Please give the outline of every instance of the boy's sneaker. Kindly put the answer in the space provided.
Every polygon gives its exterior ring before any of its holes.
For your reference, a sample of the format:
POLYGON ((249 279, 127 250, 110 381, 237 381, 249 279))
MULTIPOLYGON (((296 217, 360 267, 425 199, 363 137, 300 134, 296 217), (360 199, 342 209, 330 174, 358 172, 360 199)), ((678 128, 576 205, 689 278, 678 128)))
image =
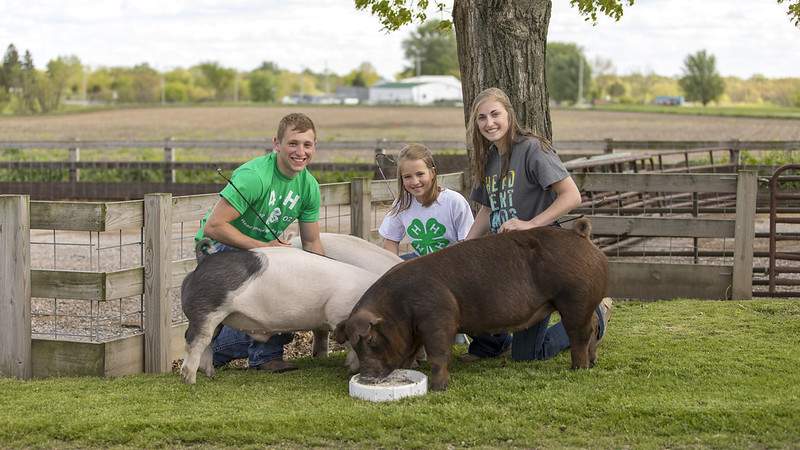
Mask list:
MULTIPOLYGON (((479 361, 486 358, 482 357, 469 353, 465 353, 458 356, 457 359, 462 362, 474 362, 479 361)), ((508 348, 495 357, 507 357, 511 355, 511 345, 508 348)))
POLYGON ((298 366, 294 364, 285 361, 281 358, 273 359, 262 363, 250 369, 263 371, 269 373, 281 373, 296 370, 298 370, 298 366))
POLYGON ((610 319, 614 309, 613 301, 610 297, 606 297, 602 299, 600 306, 602 313, 599 318, 603 321, 602 334, 598 336, 597 340, 598 344, 604 336, 607 329, 607 325, 610 319))
POLYGON ((458 360, 462 362, 475 362, 484 359, 476 355, 469 353, 463 353, 457 357, 458 360))

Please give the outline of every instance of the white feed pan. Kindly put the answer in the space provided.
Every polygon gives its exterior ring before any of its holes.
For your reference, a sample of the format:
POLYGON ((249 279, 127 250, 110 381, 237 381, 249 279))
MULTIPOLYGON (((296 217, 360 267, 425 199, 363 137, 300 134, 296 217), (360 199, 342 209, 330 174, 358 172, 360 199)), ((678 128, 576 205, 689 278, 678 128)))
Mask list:
POLYGON ((424 395, 427 391, 428 377, 424 374, 418 371, 403 369, 396 369, 385 378, 380 380, 368 378, 362 379, 359 373, 350 378, 349 387, 349 393, 353 397, 376 402, 396 400, 405 397, 417 396, 424 395))

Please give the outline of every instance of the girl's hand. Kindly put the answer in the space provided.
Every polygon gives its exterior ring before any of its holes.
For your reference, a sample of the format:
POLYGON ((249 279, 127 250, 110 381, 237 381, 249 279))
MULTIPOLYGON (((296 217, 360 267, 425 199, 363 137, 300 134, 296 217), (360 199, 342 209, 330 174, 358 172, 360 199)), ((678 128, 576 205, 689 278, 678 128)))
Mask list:
POLYGON ((523 230, 534 228, 536 226, 530 221, 524 221, 516 218, 512 218, 501 225, 499 229, 498 228, 498 233, 503 233, 503 232, 523 230))

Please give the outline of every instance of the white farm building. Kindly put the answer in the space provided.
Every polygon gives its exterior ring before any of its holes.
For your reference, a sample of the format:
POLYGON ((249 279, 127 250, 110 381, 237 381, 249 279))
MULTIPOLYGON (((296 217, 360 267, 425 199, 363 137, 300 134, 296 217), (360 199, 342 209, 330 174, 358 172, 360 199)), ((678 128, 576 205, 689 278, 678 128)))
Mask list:
POLYGON ((374 85, 369 88, 369 95, 368 104, 405 104, 428 105, 436 103, 462 103, 462 90, 461 83, 455 76, 437 76, 429 75, 404 79, 396 82, 387 82, 374 85))

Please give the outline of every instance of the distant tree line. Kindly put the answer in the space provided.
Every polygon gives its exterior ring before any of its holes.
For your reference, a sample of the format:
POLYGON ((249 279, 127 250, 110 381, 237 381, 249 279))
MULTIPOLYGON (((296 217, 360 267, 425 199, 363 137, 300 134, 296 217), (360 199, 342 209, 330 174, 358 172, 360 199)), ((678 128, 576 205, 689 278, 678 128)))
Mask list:
POLYGON ((221 66, 216 62, 203 62, 188 68, 179 67, 161 73, 145 63, 131 67, 98 67, 91 69, 83 65, 76 56, 60 57, 47 63, 46 71, 35 68, 32 55, 27 50, 21 58, 15 44, 10 44, 5 52, 0 77, 0 112, 21 114, 44 113, 56 110, 66 101, 111 104, 193 103, 215 101, 275 102, 294 94, 333 94, 337 86, 369 86, 380 78, 371 63, 365 62, 344 76, 326 73, 316 73, 307 69, 299 74, 280 68, 274 62, 264 62, 252 71, 242 72, 221 66))
POLYGON ((21 57, 12 43, 4 55, 0 72, 0 113, 9 104, 13 102, 16 106, 15 110, 19 113, 26 114, 38 112, 48 112, 57 109, 67 88, 70 79, 75 72, 80 70, 80 61, 74 57, 60 57, 47 63, 46 71, 40 71, 35 68, 32 56, 28 51, 21 57))
MULTIPOLYGON (((370 62, 364 62, 347 74, 320 73, 307 69, 297 73, 281 68, 274 62, 265 61, 250 72, 221 67, 217 62, 207 61, 188 68, 179 67, 160 72, 145 63, 131 67, 87 67, 75 56, 64 56, 48 62, 44 70, 35 68, 32 54, 26 50, 22 56, 12 42, 4 53, 0 75, 0 113, 25 114, 45 113, 56 110, 65 102, 83 102, 105 104, 197 103, 202 102, 278 102, 293 95, 333 95, 339 86, 371 86, 381 78, 370 62)), ((658 96, 685 96, 687 101, 727 103, 768 104, 787 107, 800 106, 800 78, 769 79, 758 74, 746 79, 719 76, 715 58, 704 50, 685 57, 682 77, 635 73, 618 76, 611 61, 600 58, 588 61, 575 43, 548 42, 546 48, 546 81, 551 101, 564 104, 581 103, 651 103, 658 96)), ((452 75, 460 78, 455 37, 450 23, 434 20, 421 24, 402 44, 408 66, 395 76, 400 79, 418 75, 452 75)))
POLYGON ((660 96, 685 96, 687 100, 705 105, 711 102, 723 104, 767 104, 786 107, 800 107, 800 78, 769 79, 762 75, 754 75, 747 79, 736 77, 722 77, 717 71, 715 57, 702 50, 685 58, 681 76, 669 77, 651 73, 634 73, 618 76, 610 60, 598 58, 588 62, 577 45, 553 42, 547 44, 546 74, 550 99, 559 103, 573 103, 578 102, 580 67, 583 63, 583 81, 582 98, 584 102, 600 103, 649 104, 660 96))

